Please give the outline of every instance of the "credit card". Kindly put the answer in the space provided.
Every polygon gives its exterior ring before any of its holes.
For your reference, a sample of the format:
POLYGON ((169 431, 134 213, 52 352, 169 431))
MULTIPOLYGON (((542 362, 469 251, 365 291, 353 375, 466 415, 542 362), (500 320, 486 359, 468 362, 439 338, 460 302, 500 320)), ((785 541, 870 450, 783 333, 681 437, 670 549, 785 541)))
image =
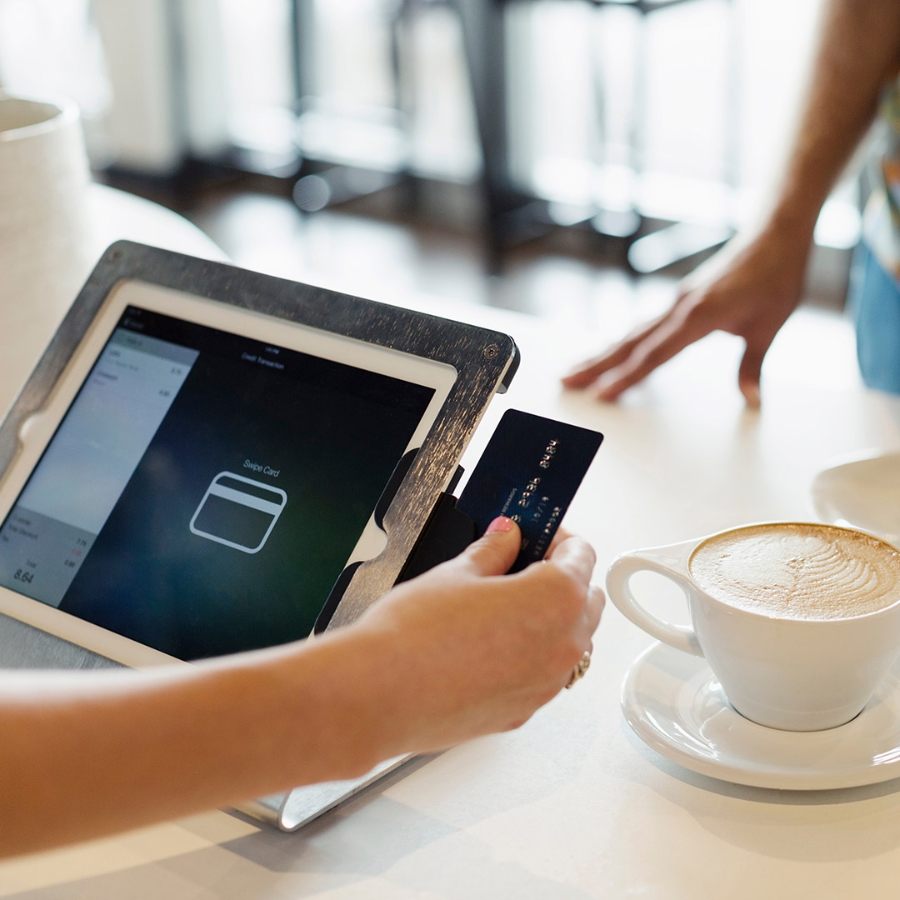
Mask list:
POLYGON ((603 439, 603 435, 598 432, 516 410, 507 410, 471 475, 457 503, 457 508, 475 521, 477 538, 484 534, 491 521, 501 514, 517 521, 522 533, 522 547, 511 572, 519 571, 544 556, 603 439))

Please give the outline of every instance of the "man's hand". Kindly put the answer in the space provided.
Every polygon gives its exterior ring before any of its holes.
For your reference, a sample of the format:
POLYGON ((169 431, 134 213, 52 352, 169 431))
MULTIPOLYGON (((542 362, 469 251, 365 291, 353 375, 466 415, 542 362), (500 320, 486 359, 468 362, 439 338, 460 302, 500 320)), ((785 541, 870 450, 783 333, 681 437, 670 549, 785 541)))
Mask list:
POLYGON ((598 400, 611 401, 690 344, 716 330, 726 331, 744 338, 746 347, 739 372, 739 385, 749 407, 758 407, 760 400, 760 376, 763 359, 777 332, 800 301, 810 241, 805 235, 796 236, 771 229, 748 241, 736 238, 683 282, 672 308, 599 355, 582 363, 563 379, 565 387, 589 390, 598 400))

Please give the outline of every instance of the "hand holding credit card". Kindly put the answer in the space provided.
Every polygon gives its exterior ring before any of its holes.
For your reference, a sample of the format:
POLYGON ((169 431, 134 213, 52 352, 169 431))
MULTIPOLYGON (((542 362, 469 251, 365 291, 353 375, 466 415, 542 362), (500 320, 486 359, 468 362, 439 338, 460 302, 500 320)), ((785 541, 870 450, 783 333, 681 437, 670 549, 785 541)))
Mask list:
POLYGON ((507 410, 457 501, 457 509, 475 521, 476 537, 483 535, 491 521, 504 514, 518 523, 522 534, 521 551, 509 572, 517 572, 544 556, 603 439, 603 435, 591 430, 516 410, 507 410))

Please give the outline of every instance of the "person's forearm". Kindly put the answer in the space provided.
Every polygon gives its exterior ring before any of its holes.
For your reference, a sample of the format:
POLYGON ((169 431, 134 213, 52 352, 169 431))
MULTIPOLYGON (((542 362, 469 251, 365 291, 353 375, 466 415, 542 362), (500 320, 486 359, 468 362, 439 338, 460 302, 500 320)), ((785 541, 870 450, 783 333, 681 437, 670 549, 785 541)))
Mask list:
POLYGON ((896 74, 900 60, 900 4, 895 0, 826 0, 822 13, 818 45, 814 54, 809 85, 801 108, 795 135, 785 168, 766 222, 788 235, 795 235, 799 241, 810 241, 820 208, 874 118, 880 93, 886 82, 896 74))
POLYGON ((799 242, 810 241, 822 205, 875 116, 881 91, 900 66, 900 4, 893 0, 826 0, 822 11, 818 43, 814 53, 809 83, 786 164, 765 222, 787 236, 794 235, 799 242))
POLYGON ((766 207, 726 246, 682 281, 673 307, 598 355, 581 363, 562 380, 567 387, 589 390, 598 400, 612 401, 690 344, 717 330, 727 331, 747 342, 737 378, 749 407, 759 407, 761 364, 776 334, 800 301, 815 225, 825 200, 874 118, 881 92, 900 66, 900 0, 823 0, 823 9, 811 73, 781 176, 766 207))
POLYGON ((140 673, 3 674, 0 684, 0 856, 52 847, 281 791, 294 786, 362 775, 378 762, 404 753, 436 751, 479 735, 516 727, 567 685, 600 620, 603 594, 589 586, 595 555, 586 543, 568 535, 553 544, 545 563, 503 578, 521 549, 521 534, 510 519, 501 519, 460 556, 388 592, 354 624, 300 644, 200 664, 140 673))
POLYGON ((369 637, 363 642, 351 632, 315 641, 302 649, 277 650, 189 668, 139 673, 51 676, 36 682, 27 674, 0 692, 3 732, 0 736, 0 854, 5 855, 97 836, 243 800, 303 784, 363 774, 382 755, 374 699, 379 664, 368 657, 380 649, 369 637), (52 811, 52 815, 33 815, 39 809, 52 811))

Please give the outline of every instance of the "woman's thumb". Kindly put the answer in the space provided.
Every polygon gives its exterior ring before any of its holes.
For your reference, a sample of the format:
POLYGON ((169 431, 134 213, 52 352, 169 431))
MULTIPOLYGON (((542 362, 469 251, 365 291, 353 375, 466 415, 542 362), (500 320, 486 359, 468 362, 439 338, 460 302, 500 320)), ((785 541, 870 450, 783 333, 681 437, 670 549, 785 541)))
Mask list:
POLYGON ((493 576, 506 574, 514 562, 521 548, 521 533, 516 523, 508 517, 500 516, 493 520, 482 537, 469 546, 458 559, 472 568, 481 576, 493 576))

